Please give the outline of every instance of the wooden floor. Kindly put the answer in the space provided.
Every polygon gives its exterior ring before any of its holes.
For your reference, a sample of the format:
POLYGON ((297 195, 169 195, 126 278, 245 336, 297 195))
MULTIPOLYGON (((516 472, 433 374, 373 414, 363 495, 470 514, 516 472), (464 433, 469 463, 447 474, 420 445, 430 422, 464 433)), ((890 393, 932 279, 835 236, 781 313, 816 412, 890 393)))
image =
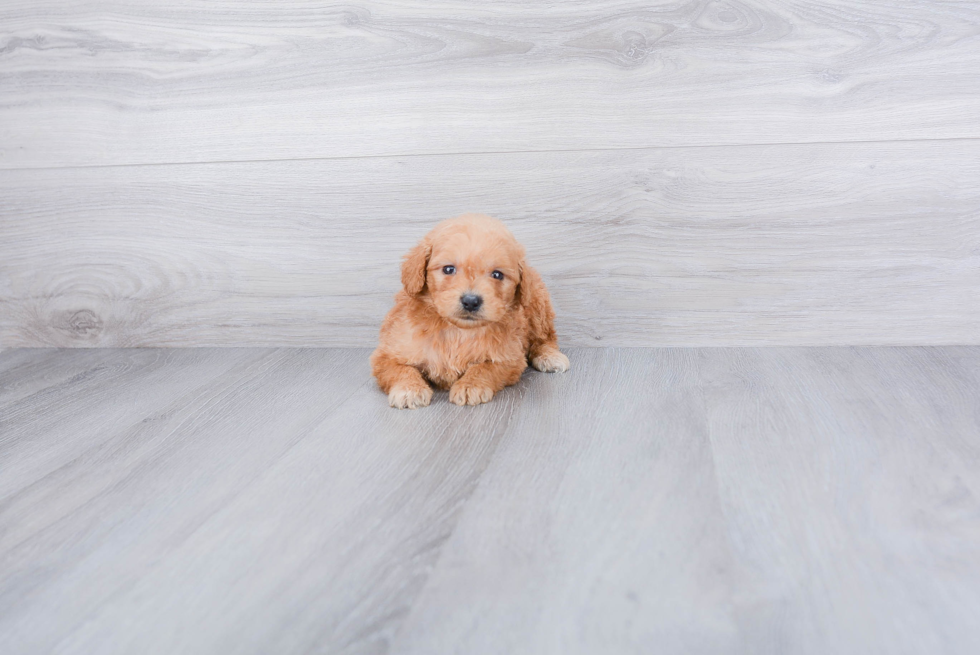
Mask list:
POLYGON ((0 652, 7 653, 861 653, 975 653, 980 631, 980 347, 907 348, 572 349, 572 372, 552 376, 531 372, 485 407, 455 408, 441 392, 424 411, 392 411, 369 377, 366 350, 254 349, 7 350, 0 353, 0 652))

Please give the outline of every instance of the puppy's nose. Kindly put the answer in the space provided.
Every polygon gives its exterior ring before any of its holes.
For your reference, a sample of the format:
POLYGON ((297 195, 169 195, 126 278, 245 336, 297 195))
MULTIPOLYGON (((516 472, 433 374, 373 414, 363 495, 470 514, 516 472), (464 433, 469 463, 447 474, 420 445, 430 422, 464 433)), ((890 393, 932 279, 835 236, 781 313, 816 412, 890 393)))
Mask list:
POLYGON ((473 294, 464 294, 460 299, 461 304, 466 311, 471 312, 476 312, 481 307, 483 300, 481 296, 473 294))

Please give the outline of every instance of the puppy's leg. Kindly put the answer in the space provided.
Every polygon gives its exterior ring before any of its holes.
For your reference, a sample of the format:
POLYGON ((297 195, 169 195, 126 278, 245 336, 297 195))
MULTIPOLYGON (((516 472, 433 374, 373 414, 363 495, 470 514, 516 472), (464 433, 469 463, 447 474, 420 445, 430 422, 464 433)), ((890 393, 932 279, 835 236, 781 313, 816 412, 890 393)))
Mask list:
POLYGON ((418 369, 412 366, 401 364, 388 355, 376 352, 371 356, 372 371, 378 382, 379 386, 388 396, 389 404, 393 407, 401 409, 413 409, 428 406, 433 396, 433 391, 418 369))
POLYGON ((557 343, 539 343, 532 347, 529 354, 530 361, 533 367, 539 371, 552 373, 555 372, 566 372, 570 367, 569 358, 558 349, 557 343))
POLYGON ((526 362, 522 361, 498 363, 486 362, 472 365, 467 370, 451 387, 449 393, 450 401, 458 405, 475 405, 488 402, 494 394, 505 387, 516 383, 520 378, 523 371, 526 367, 526 362))
POLYGON ((528 358, 535 369, 545 372, 566 372, 570 366, 567 356, 560 352, 554 324, 554 313, 548 291, 538 273, 530 266, 524 270, 521 285, 521 302, 528 320, 529 334, 528 358))

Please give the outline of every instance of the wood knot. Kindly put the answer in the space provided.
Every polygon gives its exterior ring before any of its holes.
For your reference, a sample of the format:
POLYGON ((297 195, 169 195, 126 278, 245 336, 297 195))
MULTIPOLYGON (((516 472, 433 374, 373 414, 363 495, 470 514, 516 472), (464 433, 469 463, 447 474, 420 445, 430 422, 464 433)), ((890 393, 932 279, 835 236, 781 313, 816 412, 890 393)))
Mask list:
POLYGON ((73 312, 67 319, 66 324, 66 329, 72 333, 81 336, 88 336, 96 334, 101 331, 103 327, 103 323, 95 313, 88 309, 84 309, 73 312))
POLYGON ((638 32, 629 31, 622 34, 623 44, 623 48, 622 52, 626 60, 631 64, 643 63, 653 48, 648 44, 644 35, 638 32))

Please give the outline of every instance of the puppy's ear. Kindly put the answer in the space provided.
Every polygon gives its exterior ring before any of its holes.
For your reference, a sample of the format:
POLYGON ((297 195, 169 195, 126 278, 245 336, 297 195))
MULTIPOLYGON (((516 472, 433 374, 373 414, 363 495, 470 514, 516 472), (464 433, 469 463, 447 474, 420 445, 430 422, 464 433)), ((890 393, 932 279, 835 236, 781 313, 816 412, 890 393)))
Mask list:
POLYGON ((526 277, 525 270, 526 266, 523 258, 518 265, 518 282, 515 291, 514 299, 516 303, 526 308, 533 293, 533 289, 529 288, 531 286, 526 283, 526 277))
POLYGON ((536 344, 546 343, 553 344, 557 350, 557 336, 554 329, 554 313, 549 294, 541 277, 535 269, 527 265, 522 261, 519 267, 520 279, 515 295, 515 300, 523 309, 528 321, 530 342, 532 347, 536 344))
POLYGON ((420 294, 425 286, 426 280, 427 267, 431 253, 431 245, 428 239, 424 239, 404 257, 401 269, 401 281, 407 293, 414 296, 420 294))
POLYGON ((553 318, 549 295, 539 274, 533 267, 528 266, 522 261, 519 267, 520 279, 515 292, 515 302, 522 306, 533 324, 539 320, 549 320, 549 316, 553 318))

